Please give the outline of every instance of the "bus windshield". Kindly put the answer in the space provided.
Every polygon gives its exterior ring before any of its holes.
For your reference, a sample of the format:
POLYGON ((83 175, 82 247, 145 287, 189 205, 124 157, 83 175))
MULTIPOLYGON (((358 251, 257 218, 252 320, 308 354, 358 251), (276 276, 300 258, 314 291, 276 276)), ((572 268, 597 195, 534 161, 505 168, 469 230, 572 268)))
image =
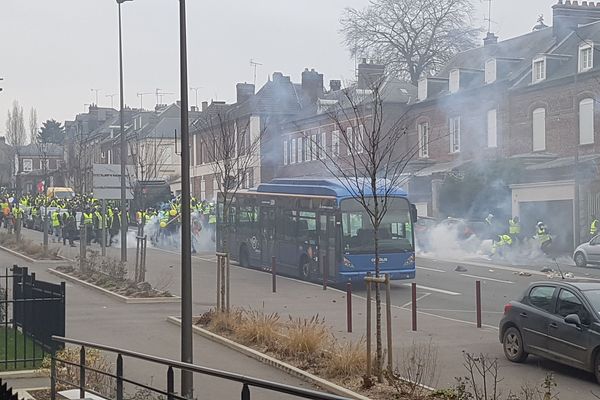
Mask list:
MULTIPOLYGON (((404 198, 389 198, 387 211, 379 228, 378 236, 379 240, 379 252, 384 253, 389 253, 410 251, 414 249, 413 243, 412 226, 410 215, 409 202, 404 198)), ((346 199, 341 202, 342 222, 342 242, 344 254, 363 254, 374 253, 374 231, 369 216, 362 206, 354 199, 346 199)))

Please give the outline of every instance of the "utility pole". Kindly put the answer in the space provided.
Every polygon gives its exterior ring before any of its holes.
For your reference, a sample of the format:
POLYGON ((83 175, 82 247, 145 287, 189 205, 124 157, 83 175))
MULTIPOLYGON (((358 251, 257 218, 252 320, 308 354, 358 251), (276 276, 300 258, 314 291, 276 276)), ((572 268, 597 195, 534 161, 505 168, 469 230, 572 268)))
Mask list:
POLYGON ((150 92, 144 92, 146 93, 139 92, 141 93, 137 93, 137 95, 140 99, 140 110, 143 110, 143 96, 148 95, 154 94, 150 92))
MULTIPOLYGON (((190 152, 189 123, 187 51, 186 22, 186 5, 185 0, 179 0, 180 10, 180 75, 181 85, 180 89, 181 103, 181 141, 182 145, 181 164, 181 185, 182 189, 181 202, 181 215, 182 219, 181 226, 181 292, 182 296, 181 305, 181 362, 193 363, 192 313, 192 297, 191 240, 190 179, 190 152)), ((181 370, 181 395, 189 399, 193 399, 193 375, 191 371, 181 370)))
POLYGON ((254 85, 256 85, 257 67, 263 65, 262 63, 257 62, 252 59, 250 59, 250 63, 251 67, 253 67, 254 74, 253 75, 253 81, 254 85))
POLYGON ((94 92, 95 92, 95 105, 98 106, 99 104, 98 95, 101 90, 102 89, 93 89, 92 87, 91 91, 94 92))
POLYGON ((190 90, 195 92, 195 106, 198 107, 198 90, 202 88, 203 87, 191 87, 190 90))
POLYGON ((124 95, 123 72, 122 29, 121 3, 132 0, 117 0, 118 6, 118 11, 119 51, 119 63, 120 85, 120 153, 121 175, 121 226, 121 262, 127 262, 127 239, 128 225, 127 210, 126 187, 126 174, 127 148, 124 125, 124 95))

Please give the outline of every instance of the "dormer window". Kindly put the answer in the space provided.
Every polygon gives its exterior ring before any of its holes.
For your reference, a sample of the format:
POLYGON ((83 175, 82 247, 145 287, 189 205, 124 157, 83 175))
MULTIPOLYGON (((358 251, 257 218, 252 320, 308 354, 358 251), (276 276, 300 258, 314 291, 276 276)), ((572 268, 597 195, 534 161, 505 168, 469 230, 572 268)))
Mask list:
POLYGON ((545 57, 541 57, 543 58, 534 59, 533 64, 532 79, 532 83, 536 83, 542 81, 546 79, 546 61, 545 57))
POLYGON ((449 78, 449 92, 451 93, 455 93, 459 91, 460 85, 460 70, 456 69, 454 69, 450 71, 449 78))
POLYGON ((579 46, 579 72, 584 72, 589 70, 593 68, 593 43, 589 42, 585 42, 579 46))

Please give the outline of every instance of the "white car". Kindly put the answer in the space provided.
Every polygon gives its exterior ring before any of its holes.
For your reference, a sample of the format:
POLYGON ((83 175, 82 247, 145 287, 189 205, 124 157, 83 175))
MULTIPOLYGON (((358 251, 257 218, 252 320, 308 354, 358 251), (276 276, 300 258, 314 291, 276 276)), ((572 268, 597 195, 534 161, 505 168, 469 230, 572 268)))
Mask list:
POLYGON ((573 259, 577 267, 584 267, 590 264, 600 264, 600 235, 597 235, 588 242, 580 245, 576 248, 573 254, 573 259))

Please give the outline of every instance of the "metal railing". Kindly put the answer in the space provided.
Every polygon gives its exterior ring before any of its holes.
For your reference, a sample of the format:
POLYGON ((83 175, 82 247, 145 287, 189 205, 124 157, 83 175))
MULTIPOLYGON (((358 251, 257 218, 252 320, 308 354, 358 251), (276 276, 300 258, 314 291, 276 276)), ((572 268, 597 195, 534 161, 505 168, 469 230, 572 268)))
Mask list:
POLYGON ((269 381, 229 372, 191 364, 104 345, 63 337, 53 336, 54 340, 59 343, 80 346, 80 359, 78 363, 58 358, 54 353, 51 362, 51 400, 56 400, 57 384, 61 384, 79 389, 80 398, 85 398, 85 393, 92 393, 105 398, 106 394, 97 393, 86 386, 86 375, 88 371, 116 380, 114 395, 116 400, 124 400, 124 384, 127 383, 150 391, 158 395, 165 396, 167 400, 188 400, 175 392, 174 370, 186 371, 242 384, 240 400, 251 400, 251 388, 259 388, 278 393, 290 395, 305 399, 322 400, 350 400, 347 398, 269 381), (166 388, 162 389, 141 383, 125 377, 123 365, 123 356, 160 365, 166 367, 166 388), (87 366, 85 358, 87 348, 116 354, 116 372, 114 373, 87 366), (70 382, 57 376, 57 363, 67 364, 79 368, 79 382, 70 382))

